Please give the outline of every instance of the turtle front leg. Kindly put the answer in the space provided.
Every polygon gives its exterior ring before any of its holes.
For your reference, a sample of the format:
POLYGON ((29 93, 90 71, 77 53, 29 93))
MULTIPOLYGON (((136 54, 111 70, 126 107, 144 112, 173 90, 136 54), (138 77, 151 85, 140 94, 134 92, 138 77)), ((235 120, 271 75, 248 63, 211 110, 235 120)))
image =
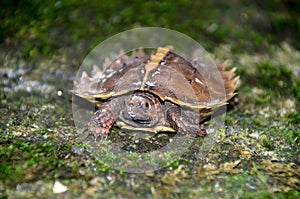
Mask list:
POLYGON ((110 101, 101 105, 91 118, 88 124, 88 130, 89 134, 93 135, 95 140, 95 142, 99 136, 101 140, 105 139, 106 140, 108 136, 110 130, 117 118, 118 112, 119 111, 112 101, 110 101))
POLYGON ((187 134, 194 134, 196 138, 197 137, 202 137, 206 135, 206 131, 203 125, 194 124, 193 120, 195 120, 195 115, 183 115, 181 112, 181 111, 180 107, 171 107, 167 112, 167 119, 169 122, 172 128, 174 128, 178 133, 187 134))

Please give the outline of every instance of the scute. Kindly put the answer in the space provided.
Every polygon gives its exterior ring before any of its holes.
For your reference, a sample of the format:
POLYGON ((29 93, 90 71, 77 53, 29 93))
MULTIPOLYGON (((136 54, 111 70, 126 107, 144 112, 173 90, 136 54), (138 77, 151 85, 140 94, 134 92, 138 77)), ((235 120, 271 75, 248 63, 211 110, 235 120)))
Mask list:
POLYGON ((155 54, 149 56, 144 54, 141 50, 133 52, 131 56, 123 56, 112 62, 102 71, 94 69, 91 78, 84 72, 79 82, 75 82, 75 89, 73 93, 98 105, 103 101, 115 96, 122 95, 136 91, 145 91, 153 93, 163 100, 168 100, 181 106, 186 106, 195 109, 208 109, 224 105, 228 99, 233 98, 238 77, 234 78, 234 68, 228 71, 225 70, 227 63, 225 62, 214 67, 200 59, 195 59, 192 64, 182 57, 174 53, 168 48, 158 48, 155 54))
POLYGON ((186 59, 172 52, 169 52, 155 70, 151 71, 146 82, 145 90, 152 92, 159 96, 163 100, 168 100, 173 102, 173 103, 197 109, 218 107, 222 105, 233 96, 236 84, 238 78, 233 79, 234 69, 230 71, 225 71, 226 66, 226 62, 217 66, 217 70, 212 67, 208 67, 208 64, 201 62, 201 60, 195 60, 193 64, 189 63, 186 59), (197 69, 194 67, 197 66, 197 69))
POLYGON ((78 96, 90 101, 99 105, 105 100, 109 99, 110 97, 120 95, 139 89, 143 78, 143 68, 146 63, 150 57, 146 55, 140 50, 132 52, 132 56, 123 55, 112 62, 106 59, 106 66, 102 72, 98 67, 94 67, 91 73, 91 77, 87 75, 87 73, 83 71, 81 78, 77 81, 74 82, 75 88, 71 92, 78 96))

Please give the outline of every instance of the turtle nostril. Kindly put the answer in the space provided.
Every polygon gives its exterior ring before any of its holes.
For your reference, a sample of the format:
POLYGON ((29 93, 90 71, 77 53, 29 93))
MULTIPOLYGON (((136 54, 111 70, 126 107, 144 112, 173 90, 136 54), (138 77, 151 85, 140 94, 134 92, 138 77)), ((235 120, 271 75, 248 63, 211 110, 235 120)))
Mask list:
POLYGON ((134 104, 133 102, 129 102, 129 106, 131 107, 135 105, 134 104))

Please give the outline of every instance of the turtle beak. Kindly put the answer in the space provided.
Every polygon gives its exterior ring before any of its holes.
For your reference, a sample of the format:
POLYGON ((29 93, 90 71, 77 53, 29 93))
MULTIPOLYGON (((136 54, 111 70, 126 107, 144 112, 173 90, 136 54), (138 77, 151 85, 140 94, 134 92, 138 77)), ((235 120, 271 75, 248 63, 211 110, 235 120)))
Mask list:
POLYGON ((149 124, 151 122, 150 118, 144 119, 140 119, 132 118, 133 121, 137 123, 145 124, 149 124))
POLYGON ((151 122, 151 118, 148 116, 143 112, 139 112, 138 114, 129 108, 127 114, 125 114, 125 118, 133 121, 136 123, 145 124, 149 124, 151 122))

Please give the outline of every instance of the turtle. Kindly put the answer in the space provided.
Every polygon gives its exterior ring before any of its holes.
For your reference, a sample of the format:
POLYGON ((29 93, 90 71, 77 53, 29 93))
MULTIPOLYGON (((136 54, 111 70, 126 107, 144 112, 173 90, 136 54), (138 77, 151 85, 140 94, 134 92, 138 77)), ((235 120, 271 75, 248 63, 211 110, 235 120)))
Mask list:
POLYGON ((161 132, 169 132, 192 135, 199 137, 206 136, 206 131, 202 123, 206 119, 211 115, 212 110, 225 105, 235 94, 236 87, 239 77, 235 75, 236 68, 227 70, 227 61, 216 65, 216 67, 212 67, 211 64, 198 58, 190 62, 182 55, 176 54, 170 46, 165 47, 159 47, 149 55, 141 48, 133 51, 131 55, 123 55, 113 61, 107 60, 104 64, 103 71, 95 65, 90 76, 84 71, 79 80, 75 82, 73 93, 77 96, 95 104, 96 110, 87 123, 88 132, 94 136, 95 140, 100 137, 102 139, 106 139, 111 129, 114 125, 124 129, 139 131, 144 131, 156 133, 161 132))

